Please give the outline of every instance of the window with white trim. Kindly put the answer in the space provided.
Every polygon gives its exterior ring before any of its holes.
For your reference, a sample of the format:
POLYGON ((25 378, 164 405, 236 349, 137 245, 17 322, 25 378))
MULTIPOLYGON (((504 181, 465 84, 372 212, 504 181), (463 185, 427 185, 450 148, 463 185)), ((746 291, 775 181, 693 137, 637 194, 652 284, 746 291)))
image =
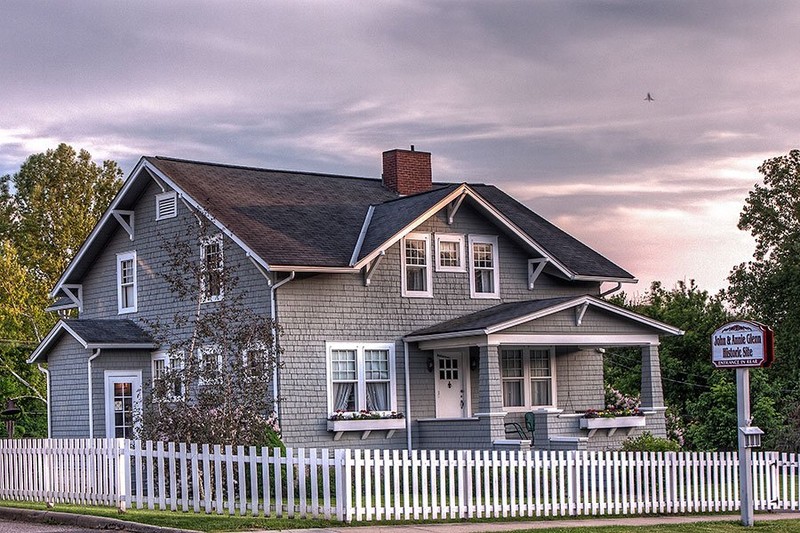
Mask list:
POLYGON ((469 235, 470 263, 470 293, 472 298, 499 298, 499 263, 497 237, 493 236, 469 235))
POLYGON ((170 389, 167 393, 167 400, 175 399, 181 397, 184 391, 182 382, 180 378, 177 374, 183 367, 183 361, 182 354, 178 353, 172 354, 166 351, 160 351, 152 353, 152 374, 153 388, 155 388, 159 380, 171 379, 170 389))
POLYGON ((223 362, 222 354, 217 346, 204 346, 197 349, 199 380, 199 385, 211 385, 216 383, 222 378, 223 362))
POLYGON ((555 407, 555 396, 554 349, 537 347, 523 346, 519 347, 500 347, 500 360, 503 402, 504 408, 522 410, 538 407, 555 407))
POLYGON ((464 272, 466 269, 463 252, 464 248, 464 239, 463 235, 449 234, 436 234, 435 238, 436 244, 436 270, 443 272, 464 272))
POLYGON ((243 370, 247 379, 252 380, 256 380, 264 377, 265 373, 269 370, 269 361, 267 349, 262 345, 255 345, 244 350, 242 354, 242 362, 243 370))
POLYGON ((390 412, 396 410, 396 388, 394 343, 327 343, 328 374, 328 400, 329 412, 358 412, 364 410, 372 412, 390 412))
POLYGON ((137 311, 137 278, 136 251, 117 254, 117 275, 118 309, 119 314, 129 313, 137 311))
POLYGON ((432 272, 430 258, 430 234, 409 233, 401 242, 402 280, 402 296, 411 297, 432 297, 432 272))
POLYGON ((222 300, 224 292, 222 279, 224 266, 223 257, 223 244, 222 233, 210 237, 202 238, 201 243, 201 293, 203 302, 210 302, 222 300))
POLYGON ((175 191, 161 193, 156 195, 156 221, 164 220, 165 219, 177 217, 177 196, 175 191))

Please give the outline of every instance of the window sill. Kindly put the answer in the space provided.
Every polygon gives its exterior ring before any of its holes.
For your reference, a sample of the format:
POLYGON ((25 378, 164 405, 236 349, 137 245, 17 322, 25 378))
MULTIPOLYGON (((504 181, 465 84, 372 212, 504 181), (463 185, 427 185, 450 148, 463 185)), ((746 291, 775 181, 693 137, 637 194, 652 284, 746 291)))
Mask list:
POLYGON ((350 420, 327 420, 327 431, 335 432, 334 441, 338 441, 344 432, 362 432, 361 440, 367 439, 372 431, 387 431, 385 438, 391 438, 396 430, 406 428, 406 419, 372 419, 350 420))
POLYGON ((579 422, 581 429, 589 429, 588 437, 591 438, 598 430, 603 429, 607 430, 607 436, 613 436, 618 429, 624 429, 627 436, 634 427, 644 427, 646 423, 644 416, 625 416, 627 417, 603 418, 581 418, 579 422))

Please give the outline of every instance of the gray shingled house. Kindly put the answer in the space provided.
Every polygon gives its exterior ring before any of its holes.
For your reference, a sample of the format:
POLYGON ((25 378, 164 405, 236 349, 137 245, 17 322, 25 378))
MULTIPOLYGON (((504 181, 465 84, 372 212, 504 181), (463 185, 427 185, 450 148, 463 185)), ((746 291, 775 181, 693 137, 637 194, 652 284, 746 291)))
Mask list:
MULTIPOLYGON (((49 428, 52 438, 129 435, 132 413, 165 357, 146 330, 146 320, 173 313, 177 304, 158 275, 163 261, 163 239, 188 235, 185 228, 202 217, 212 224, 214 238, 196 243, 199 255, 216 253, 225 266, 235 267, 248 306, 281 324, 282 365, 269 393, 282 397, 278 412, 285 442, 293 446, 420 448, 481 448, 530 446, 555 449, 600 449, 617 446, 623 437, 645 430, 663 437, 665 425, 658 352, 659 336, 682 334, 678 329, 608 303, 601 293, 601 285, 635 282, 635 277, 491 185, 431 182, 431 154, 411 149, 384 152, 382 180, 259 169, 156 157, 143 157, 54 288, 55 310, 77 309, 78 317, 62 318, 33 353, 29 362, 48 363, 49 428), (602 348, 614 346, 639 347, 642 361, 642 417, 593 421, 582 416, 583 411, 604 408, 602 348), (331 414, 363 411, 405 414, 404 419, 330 420, 331 414), (525 414, 535 431, 526 433, 525 414)), ((216 294, 204 306, 230 295, 216 294)))

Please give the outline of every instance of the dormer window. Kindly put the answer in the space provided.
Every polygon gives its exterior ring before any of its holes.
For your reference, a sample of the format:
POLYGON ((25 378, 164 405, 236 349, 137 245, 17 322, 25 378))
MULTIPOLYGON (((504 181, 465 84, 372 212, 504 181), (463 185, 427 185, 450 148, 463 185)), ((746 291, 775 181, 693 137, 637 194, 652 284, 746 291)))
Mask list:
POLYGON ((499 271, 497 237, 493 236, 469 235, 470 261, 470 290, 472 298, 499 298, 499 271))
POLYGON ((222 234, 218 234, 201 240, 201 297, 203 302, 222 301, 224 291, 222 281, 224 264, 223 263, 223 247, 222 234))
POLYGON ((156 221, 164 220, 165 219, 177 217, 177 198, 175 190, 156 195, 156 221))
POLYGON ((430 234, 410 233, 401 242, 402 280, 402 295, 406 297, 432 297, 432 277, 430 257, 430 234))
POLYGON ((136 251, 117 254, 117 278, 118 300, 118 314, 137 312, 137 287, 136 264, 136 251))

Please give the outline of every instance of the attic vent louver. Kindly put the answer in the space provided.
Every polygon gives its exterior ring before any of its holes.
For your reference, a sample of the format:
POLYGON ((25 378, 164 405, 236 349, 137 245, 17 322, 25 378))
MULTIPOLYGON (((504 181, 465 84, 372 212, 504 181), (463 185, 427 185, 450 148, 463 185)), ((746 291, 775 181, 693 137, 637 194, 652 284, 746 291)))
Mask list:
POLYGON ((175 191, 167 192, 156 195, 156 221, 176 217, 177 213, 177 199, 175 191))

